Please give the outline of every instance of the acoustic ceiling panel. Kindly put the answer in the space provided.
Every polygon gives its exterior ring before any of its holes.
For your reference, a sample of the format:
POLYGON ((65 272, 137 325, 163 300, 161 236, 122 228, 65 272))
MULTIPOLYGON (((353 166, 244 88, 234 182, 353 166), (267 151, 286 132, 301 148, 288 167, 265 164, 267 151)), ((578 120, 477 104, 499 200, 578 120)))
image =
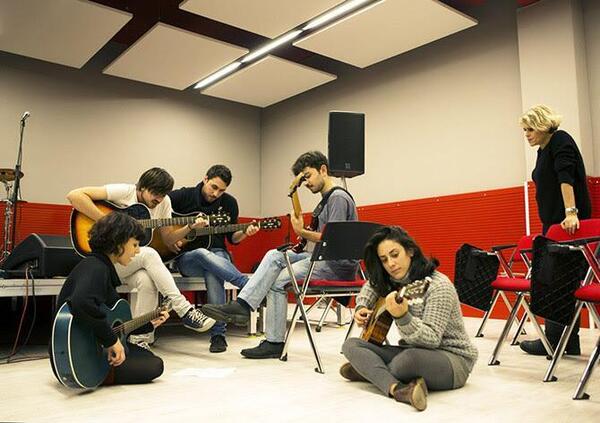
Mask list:
POLYGON ((282 59, 271 56, 267 56, 204 90, 204 94, 261 107, 268 106, 318 86, 336 79, 336 76, 282 59))
POLYGON ((180 7, 181 9, 271 38, 276 37, 289 30, 305 22, 335 6, 343 2, 342 0, 212 0, 187 0, 180 7))
POLYGON ((477 24, 476 20, 459 12, 436 0, 385 0, 374 4, 322 29, 294 43, 296 46, 363 68, 470 27, 477 24))
POLYGON ((122 28, 131 18, 131 14, 83 0, 4 0, 0 2, 0 50, 73 67, 80 68, 122 28))
POLYGON ((104 70, 104 73, 153 84, 183 90, 234 60, 247 53, 247 49, 226 43, 164 24, 159 22, 118 58, 104 70))

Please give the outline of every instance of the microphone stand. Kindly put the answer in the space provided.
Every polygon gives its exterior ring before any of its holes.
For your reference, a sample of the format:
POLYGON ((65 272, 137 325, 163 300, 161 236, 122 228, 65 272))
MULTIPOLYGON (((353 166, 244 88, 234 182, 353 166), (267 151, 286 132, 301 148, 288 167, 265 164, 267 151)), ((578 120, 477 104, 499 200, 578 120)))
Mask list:
POLYGON ((9 201, 12 207, 12 219, 11 234, 8 251, 12 251, 12 246, 15 244, 16 234, 17 212, 20 188, 21 171, 22 163, 24 128, 25 130, 26 120, 28 116, 24 116, 21 120, 20 131, 20 137, 17 161, 15 167, 15 179, 11 198, 9 201))

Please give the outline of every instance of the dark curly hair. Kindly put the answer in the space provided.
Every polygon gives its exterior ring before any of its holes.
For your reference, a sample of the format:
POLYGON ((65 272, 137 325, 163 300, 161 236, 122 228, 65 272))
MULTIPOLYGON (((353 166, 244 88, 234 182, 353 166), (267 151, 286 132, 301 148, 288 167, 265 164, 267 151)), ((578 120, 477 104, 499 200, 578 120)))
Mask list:
POLYGON ((208 180, 218 177, 228 186, 229 186, 232 180, 232 174, 229 168, 224 165, 217 164, 210 167, 206 174, 208 180))
POLYGON ((174 183, 174 178, 164 169, 155 167, 145 171, 140 177, 136 186, 137 190, 147 189, 147 190, 156 195, 165 195, 173 189, 174 183))
POLYGON ((432 274, 435 269, 439 266, 439 261, 435 258, 429 258, 425 257, 421 249, 414 239, 402 228, 398 226, 386 226, 377 230, 370 238, 365 247, 365 264, 369 277, 369 282, 380 296, 385 296, 395 289, 388 273, 383 266, 379 257, 377 250, 380 243, 385 240, 390 240, 399 243, 408 252, 412 252, 411 262, 408 274, 410 281, 420 280, 432 274))
POLYGON ((89 233, 89 242, 92 252, 106 254, 106 255, 113 254, 120 256, 123 252, 123 247, 130 238, 134 238, 141 242, 144 238, 144 231, 141 225, 135 219, 124 213, 120 212, 113 212, 98 220, 92 227, 89 233))
POLYGON ((292 167, 292 171, 294 175, 298 175, 301 172, 307 167, 313 168, 319 170, 320 170, 321 166, 325 165, 329 174, 329 165, 327 157, 322 153, 318 151, 309 151, 299 156, 295 162, 292 167))

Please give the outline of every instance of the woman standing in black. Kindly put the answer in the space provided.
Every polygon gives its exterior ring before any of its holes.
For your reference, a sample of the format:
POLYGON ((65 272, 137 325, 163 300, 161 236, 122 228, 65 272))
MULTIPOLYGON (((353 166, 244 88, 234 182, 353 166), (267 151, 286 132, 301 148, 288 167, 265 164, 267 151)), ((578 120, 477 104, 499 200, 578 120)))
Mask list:
MULTIPOLYGON (((531 176, 536 186, 536 200, 540 219, 543 225, 544 235, 552 224, 559 224, 569 233, 573 234, 579 227, 579 220, 591 218, 591 201, 587 186, 585 166, 580 152, 574 140, 567 132, 558 129, 562 119, 546 105, 537 105, 524 113, 519 120, 527 140, 532 147, 538 146, 536 164, 531 176)), ((552 346, 556 347, 565 326, 546 320, 546 334, 552 346)), ((530 354, 539 355, 547 355, 540 339, 533 341, 524 341, 520 343, 521 349, 530 354)), ((566 354, 580 355, 579 335, 579 322, 570 337, 566 350, 566 354)))

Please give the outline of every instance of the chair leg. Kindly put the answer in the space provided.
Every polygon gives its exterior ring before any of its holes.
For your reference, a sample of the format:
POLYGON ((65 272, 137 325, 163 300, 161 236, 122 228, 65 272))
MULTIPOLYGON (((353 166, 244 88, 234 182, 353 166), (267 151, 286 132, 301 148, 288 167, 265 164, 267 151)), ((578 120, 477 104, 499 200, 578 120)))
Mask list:
POLYGON ((503 344, 507 337, 514 320, 524 298, 524 294, 520 293, 518 296, 514 306, 512 308, 509 317, 506 322, 500 337, 498 340, 492 355, 489 360, 488 365, 499 365, 500 363, 497 359, 502 348, 503 344))
POLYGON ((570 336, 577 321, 583 305, 583 301, 577 301, 576 303, 575 312, 574 316, 570 324, 564 328, 563 332, 556 348, 552 357, 551 363, 549 365, 543 380, 545 382, 553 382, 558 380, 554 373, 558 364, 561 359, 567 344, 570 336))
POLYGON ((526 313, 529 317, 531 322, 539 337, 549 357, 554 354, 554 351, 541 327, 537 321, 535 315, 531 311, 529 305, 525 299, 522 304, 524 308, 526 313))
POLYGON ((482 319, 482 321, 478 330, 475 336, 476 337, 483 337, 483 330, 488 320, 491 313, 494 308, 499 296, 500 296, 501 291, 496 291, 492 299, 490 307, 485 313, 482 319))
POLYGON ((514 336, 510 344, 511 345, 519 345, 518 337, 522 334, 525 334, 525 330, 524 332, 523 327, 527 319, 528 315, 526 312, 525 312, 519 322, 519 324, 516 331, 514 336))
POLYGON ((299 317, 297 317, 298 311, 299 306, 297 304, 292 315, 291 322, 290 326, 287 331, 284 343, 284 347, 281 354, 280 359, 282 361, 287 361, 287 351, 288 349, 291 336, 290 335, 294 332, 297 321, 298 323, 299 317))
POLYGON ((327 303, 324 311, 315 329, 317 333, 321 331, 321 330, 326 317, 329 312, 331 308, 331 306, 334 300, 335 299, 331 298, 330 299, 327 303))
MULTIPOLYGON (((350 323, 344 339, 344 342, 348 339, 354 326, 355 322, 352 314, 350 323)), ((341 353, 342 353, 341 349, 340 352, 341 353)))
POLYGON ((596 346, 592 353, 584 371, 580 380, 576 388, 575 394, 573 398, 575 400, 588 399, 590 398, 589 394, 585 393, 585 389, 594 368, 600 357, 600 336, 596 346))

